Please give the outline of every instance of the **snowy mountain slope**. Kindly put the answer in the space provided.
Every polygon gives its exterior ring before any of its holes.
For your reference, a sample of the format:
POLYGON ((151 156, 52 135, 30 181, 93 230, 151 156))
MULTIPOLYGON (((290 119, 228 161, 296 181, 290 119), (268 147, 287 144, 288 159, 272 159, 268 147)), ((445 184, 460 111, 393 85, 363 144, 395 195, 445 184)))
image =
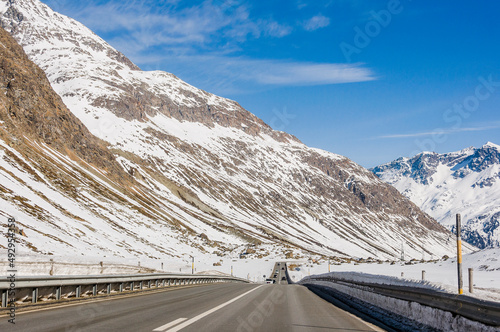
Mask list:
MULTIPOLYGON (((402 240, 408 244, 405 249, 409 257, 421 257, 422 250, 435 255, 453 254, 453 244, 448 242, 449 233, 390 186, 386 185, 370 172, 344 157, 308 147, 289 134, 275 131, 236 103, 195 88, 168 73, 160 72, 143 72, 122 55, 78 22, 56 13, 37 0, 1 0, 0 5, 0 24, 21 44, 30 59, 44 70, 52 86, 72 112, 97 137, 107 142, 117 161, 128 175, 133 194, 127 189, 124 198, 118 196, 95 215, 123 215, 112 219, 119 229, 142 238, 162 238, 161 234, 141 233, 142 228, 164 227, 164 234, 172 227, 176 230, 169 236, 195 248, 178 247, 178 253, 202 250, 226 253, 231 246, 254 244, 262 247, 261 255, 268 254, 268 247, 277 243, 283 252, 292 252, 293 248, 327 255, 389 258, 398 257, 402 240), (201 239, 207 238, 218 250, 207 248, 207 244, 189 235, 199 235, 201 239), (142 215, 129 214, 129 204, 142 215), (185 238, 178 238, 179 232, 186 234, 185 238)), ((141 254, 157 255, 165 248, 156 242, 158 250, 141 249, 141 254)), ((113 254, 117 254, 118 239, 109 239, 113 254)), ((129 251, 138 250, 136 245, 127 244, 129 251)), ((83 198, 79 206, 87 209, 83 198)), ((46 155, 50 151, 37 151, 46 155)))
MULTIPOLYGON (((128 257, 132 256, 155 257, 168 256, 177 257, 182 254, 229 250, 231 244, 235 247, 248 244, 239 237, 206 226, 202 219, 217 220, 207 215, 198 217, 199 211, 171 193, 150 192, 123 169, 103 143, 89 133, 80 121, 65 107, 60 98, 52 89, 42 70, 28 60, 22 49, 4 30, 0 28, 0 85, 3 92, 0 96, 0 210, 2 230, 6 230, 8 215, 17 218, 17 225, 27 236, 17 236, 21 244, 17 249, 18 255, 31 251, 46 254, 55 254, 128 257), (187 227, 195 228, 200 232, 205 232, 210 239, 201 238, 187 227)), ((6 243, 1 243, 0 248, 5 248, 6 243)))
POLYGON ((455 224, 455 214, 459 212, 462 216, 462 235, 465 240, 479 248, 494 247, 500 247, 500 146, 489 142, 479 148, 468 148, 454 153, 440 154, 425 152, 411 158, 401 158, 387 164, 376 167, 372 171, 383 180, 394 186, 402 193, 442 224, 452 230, 455 224))

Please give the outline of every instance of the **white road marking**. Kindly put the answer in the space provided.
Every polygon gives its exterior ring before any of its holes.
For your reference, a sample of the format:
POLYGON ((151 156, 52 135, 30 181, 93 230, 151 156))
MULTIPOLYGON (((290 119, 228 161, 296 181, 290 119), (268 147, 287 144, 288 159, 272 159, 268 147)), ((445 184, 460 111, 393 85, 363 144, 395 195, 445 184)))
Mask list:
POLYGON ((159 327, 153 330, 153 332, 157 331, 161 331, 162 332, 166 330, 167 329, 179 324, 180 323, 188 319, 186 318, 180 318, 178 319, 173 321, 169 323, 159 327))
POLYGON ((176 326, 173 328, 166 331, 164 332, 176 332, 190 325, 208 315, 234 302, 239 299, 256 290, 263 286, 264 285, 261 285, 230 300, 201 314, 198 315, 181 324, 176 326))

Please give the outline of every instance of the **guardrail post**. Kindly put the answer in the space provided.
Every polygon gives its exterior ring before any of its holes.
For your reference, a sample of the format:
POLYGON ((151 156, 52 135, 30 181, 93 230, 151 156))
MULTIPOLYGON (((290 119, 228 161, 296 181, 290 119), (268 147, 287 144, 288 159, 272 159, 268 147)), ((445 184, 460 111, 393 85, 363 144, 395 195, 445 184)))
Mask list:
POLYGON ((469 284, 469 292, 472 293, 473 293, 473 268, 468 268, 469 284))
POLYGON ((60 300, 62 295, 62 288, 61 286, 57 286, 56 289, 56 300, 60 300))
POLYGON ((111 283, 108 283, 107 286, 106 293, 109 295, 111 292, 111 283))
POLYGON ((79 298, 81 295, 81 287, 79 284, 77 287, 76 285, 75 296, 77 298, 79 298))
POLYGON ((155 279, 155 288, 158 288, 159 282, 158 278, 156 281, 155 279))
POLYGON ((97 284, 96 284, 94 285, 93 286, 92 291, 92 295, 95 296, 97 295, 97 284))
POLYGON ((143 288, 143 281, 140 281, 139 285, 139 289, 142 290, 143 288))
POLYGON ((3 307, 7 307, 8 301, 8 292, 7 290, 3 290, 2 292, 1 305, 3 307))
POLYGON ((38 293, 38 288, 33 288, 32 293, 32 303, 37 303, 38 293))
POLYGON ((134 282, 132 282, 134 281, 130 282, 130 291, 133 291, 134 289, 134 282))
POLYGON ((119 288, 119 292, 123 292, 123 287, 124 289, 123 284, 124 283, 120 283, 119 288))
POLYGON ((425 276, 426 272, 425 270, 422 270, 422 280, 424 281, 425 280, 425 276))

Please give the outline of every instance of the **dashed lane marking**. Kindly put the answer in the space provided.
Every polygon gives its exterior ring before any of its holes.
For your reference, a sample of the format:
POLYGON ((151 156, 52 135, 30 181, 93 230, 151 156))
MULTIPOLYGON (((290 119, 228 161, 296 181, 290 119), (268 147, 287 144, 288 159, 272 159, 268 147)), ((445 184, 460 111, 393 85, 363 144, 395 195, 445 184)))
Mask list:
POLYGON ((188 319, 186 318, 180 318, 178 319, 173 321, 157 328, 152 331, 154 332, 158 332, 158 331, 162 332, 168 329, 169 328, 174 327, 174 326, 179 324, 188 319))
POLYGON ((217 306, 186 321, 168 330, 161 332, 176 332, 188 326, 218 310, 234 302, 252 292, 255 291, 261 287, 265 285, 261 285, 246 292, 224 303, 217 306))

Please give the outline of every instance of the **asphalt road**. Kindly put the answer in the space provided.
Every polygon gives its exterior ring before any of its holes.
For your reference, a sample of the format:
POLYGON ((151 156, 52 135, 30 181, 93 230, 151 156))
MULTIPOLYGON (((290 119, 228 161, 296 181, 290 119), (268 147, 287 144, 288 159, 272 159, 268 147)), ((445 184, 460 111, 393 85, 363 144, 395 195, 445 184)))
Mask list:
POLYGON ((285 269, 287 268, 285 262, 276 262, 270 275, 270 279, 274 280, 276 284, 288 284, 287 280, 286 279, 285 269))
POLYGON ((177 288, 162 292, 88 302, 16 314, 16 325, 9 324, 7 316, 0 317, 0 331, 42 332, 47 331, 134 331, 161 332, 190 331, 229 331, 233 332, 266 331, 379 331, 381 330, 335 307, 317 296, 304 287, 296 285, 262 285, 233 283, 177 288))

